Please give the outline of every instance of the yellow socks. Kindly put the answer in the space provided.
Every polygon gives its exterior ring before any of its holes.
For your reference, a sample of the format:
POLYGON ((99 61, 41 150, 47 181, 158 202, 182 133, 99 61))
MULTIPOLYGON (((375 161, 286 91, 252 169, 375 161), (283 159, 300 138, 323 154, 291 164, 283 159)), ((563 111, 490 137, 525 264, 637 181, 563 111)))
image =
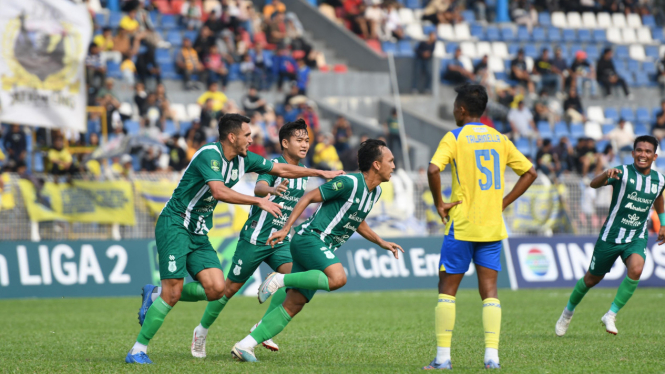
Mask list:
POLYGON ((437 340, 437 357, 436 361, 443 364, 446 360, 450 360, 450 351, 452 335, 455 322, 455 298, 456 297, 444 294, 439 294, 438 301, 435 311, 435 328, 437 340))
POLYGON ((488 298, 483 301, 483 311, 482 315, 485 338, 486 352, 485 362, 489 359, 494 359, 496 354, 496 363, 498 363, 498 354, 499 340, 501 321, 501 309, 500 300, 493 298, 488 298))

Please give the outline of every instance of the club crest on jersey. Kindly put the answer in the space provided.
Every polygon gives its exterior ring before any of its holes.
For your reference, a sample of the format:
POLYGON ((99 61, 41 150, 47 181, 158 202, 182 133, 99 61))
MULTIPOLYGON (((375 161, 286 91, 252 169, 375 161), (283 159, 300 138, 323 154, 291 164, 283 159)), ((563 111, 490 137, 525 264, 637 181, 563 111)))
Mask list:
POLYGON ((631 184, 634 184, 635 183, 634 179, 631 178, 630 181, 631 184))
POLYGON ((211 169, 214 171, 220 171, 220 164, 218 160, 211 160, 211 169))
POLYGON ((356 201, 354 202, 359 204, 360 203, 360 199, 358 198, 357 198, 354 200, 356 201))
POLYGON ((332 189, 336 191, 344 188, 344 186, 343 182, 339 181, 337 181, 332 184, 332 189))
POLYGON ((169 260, 168 268, 169 272, 173 273, 174 272, 178 269, 177 268, 175 260, 175 256, 171 255, 169 257, 170 262, 169 260))
POLYGON ((235 169, 231 171, 231 178, 232 180, 236 180, 238 177, 238 170, 235 169))

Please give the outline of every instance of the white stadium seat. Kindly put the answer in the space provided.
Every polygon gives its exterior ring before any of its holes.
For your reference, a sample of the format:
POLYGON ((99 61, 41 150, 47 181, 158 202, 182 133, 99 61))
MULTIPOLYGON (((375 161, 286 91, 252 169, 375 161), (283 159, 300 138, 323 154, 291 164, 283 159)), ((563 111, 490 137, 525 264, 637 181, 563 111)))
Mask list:
POLYGON ((463 55, 473 59, 477 58, 478 55, 476 49, 475 43, 471 42, 463 42, 459 45, 462 55, 463 55))
POLYGON ((496 56, 490 56, 488 59, 488 70, 494 72, 504 72, 505 70, 504 60, 496 56))
POLYGON ((636 60, 640 61, 644 61, 646 58, 646 56, 644 48, 641 44, 632 44, 631 46, 630 44, 629 54, 630 58, 636 60))
POLYGON ((573 29, 581 28, 582 26, 582 19, 580 13, 576 12, 569 12, 567 15, 567 24, 569 28, 575 28, 573 29))
POLYGON ((613 27, 612 27, 608 29, 607 30, 606 36, 608 41, 612 43, 621 44, 622 42, 622 38, 620 29, 613 27))
POLYGON ((478 42, 476 45, 476 49, 477 55, 480 59, 481 58, 486 55, 492 56, 492 48, 490 43, 488 42, 478 42))
POLYGON ((556 27, 562 28, 566 28, 567 26, 566 17, 564 13, 562 12, 553 12, 551 16, 551 24, 556 27))
POLYGON ((612 22, 611 17, 609 13, 599 13, 597 16, 597 27, 600 28, 606 29, 612 27, 612 22))
POLYGON ((405 25, 415 23, 415 18, 412 10, 409 8, 404 7, 404 8, 399 9, 399 15, 401 22, 405 25))
POLYGON ((439 24, 437 27, 437 32, 438 38, 446 40, 456 40, 454 34, 453 28, 452 25, 448 24, 439 24))
POLYGON ((473 64, 471 58, 470 58, 467 56, 460 56, 460 61, 463 65, 464 68, 469 71, 473 71, 473 64))
POLYGON ((191 120, 198 119, 200 119, 201 113, 201 108, 198 104, 194 103, 191 103, 187 105, 187 112, 191 120))
POLYGON ((410 24, 406 26, 406 30, 405 31, 408 36, 415 40, 421 41, 427 39, 427 38, 424 34, 422 26, 419 24, 410 24))
POLYGON ((187 113, 184 105, 182 104, 176 103, 172 103, 170 106, 171 110, 174 115, 176 120, 179 121, 189 121, 190 117, 187 113))
POLYGON ((435 58, 437 58, 441 59, 445 58, 446 53, 445 48, 445 44, 440 41, 435 42, 435 46, 433 54, 435 58))
POLYGON ((625 28, 623 29, 622 30, 622 39, 623 43, 627 44, 636 43, 637 41, 637 37, 635 31, 635 29, 629 28, 625 28))
POLYGON ((591 138, 597 140, 601 139, 603 137, 602 130, 600 124, 592 121, 587 121, 584 126, 585 136, 589 138, 591 138))
POLYGON ((640 15, 635 13, 630 13, 632 14, 627 15, 627 26, 633 28, 637 28, 642 27, 642 21, 640 15))
POLYGON ((637 29, 637 38, 639 42, 645 44, 649 44, 653 43, 652 34, 651 29, 647 27, 641 27, 637 29))
POLYGON ((506 59, 511 56, 509 56, 508 49, 506 43, 502 42, 493 42, 492 45, 493 56, 498 57, 504 59, 506 59))
POLYGON ((591 12, 584 12, 582 15, 582 23, 584 28, 593 29, 594 29, 598 27, 595 14, 591 12))
POLYGON ((612 13, 612 23, 614 27, 621 28, 627 27, 626 22, 626 18, 624 14, 622 13, 612 13))
POLYGON ((454 27, 455 39, 460 41, 465 40, 471 40, 472 38, 470 32, 469 25, 466 23, 459 23, 461 24, 456 24, 454 27))
POLYGON ((414 9, 413 12, 414 18, 414 22, 417 23, 422 23, 422 21, 423 9, 414 9))
POLYGON ((587 109, 587 116, 590 121, 593 121, 599 123, 604 123, 605 121, 604 112, 602 107, 600 106, 589 106, 587 109))

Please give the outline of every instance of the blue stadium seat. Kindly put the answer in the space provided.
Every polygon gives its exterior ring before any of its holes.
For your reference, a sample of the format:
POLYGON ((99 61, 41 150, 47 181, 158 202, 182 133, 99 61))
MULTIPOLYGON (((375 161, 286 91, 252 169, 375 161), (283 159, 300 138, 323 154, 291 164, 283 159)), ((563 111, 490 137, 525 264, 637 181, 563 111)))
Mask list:
POLYGON ((447 67, 451 60, 449 59, 442 59, 440 63, 439 71, 440 73, 441 79, 440 79, 443 83, 444 81, 444 79, 442 77, 445 72, 447 69, 447 67))
POLYGON ((521 42, 528 42, 531 38, 530 34, 528 30, 525 26, 519 26, 517 30, 517 40, 521 42))
POLYGON ((568 42, 572 42, 577 41, 577 37, 574 29, 563 29, 563 41, 568 42))
POLYGON ((665 169, 665 158, 657 158, 656 161, 656 168, 662 171, 664 171, 665 169))
POLYGON ((141 167, 141 162, 139 157, 137 156, 139 155, 131 155, 132 159, 132 166, 135 172, 136 171, 140 171, 141 167))
POLYGON ((188 121, 186 122, 180 122, 180 134, 183 136, 185 136, 191 127, 192 126, 192 122, 188 121))
POLYGON ((627 68, 627 66, 626 62, 622 59, 618 58, 615 56, 612 60, 614 63, 616 69, 620 74, 621 76, 621 73, 626 72, 627 68))
POLYGON ((122 73, 120 69, 120 64, 114 61, 108 59, 107 64, 107 76, 108 76, 115 79, 121 79, 122 77, 122 73))
POLYGON ((616 45, 614 49, 614 56, 621 59, 625 59, 629 58, 629 50, 628 46, 624 45, 616 45))
POLYGON ((171 61, 159 62, 162 78, 172 80, 174 80, 178 77, 175 70, 175 65, 173 60, 169 60, 171 61))
POLYGON ((634 159, 633 159, 632 155, 625 155, 622 159, 622 164, 630 164, 634 163, 634 159))
POLYGON ((422 4, 422 0, 406 0, 406 5, 408 8, 415 9, 420 9, 423 7, 422 4))
POLYGON ((665 43, 665 30, 661 29, 663 28, 653 27, 652 30, 652 38, 657 41, 658 41, 662 44, 663 43, 665 43))
POLYGON ((159 48, 161 49, 156 49, 155 53, 155 57, 156 61, 159 65, 166 63, 172 62, 174 60, 169 49, 163 49, 159 48))
POLYGON ((106 15, 103 13, 97 13, 99 14, 95 14, 95 23, 101 27, 107 26, 107 24, 106 15))
POLYGON ((117 28, 123 16, 121 12, 110 12, 108 26, 112 27, 113 28, 117 28))
POLYGON ((138 135, 140 130, 140 126, 139 122, 131 120, 128 120, 124 122, 124 127, 126 130, 128 135, 138 135))
POLYGON ((500 121, 494 121, 495 129, 500 132, 502 133, 506 132, 505 130, 505 126, 504 122, 500 121))
POLYGON ((580 42, 587 43, 591 42, 592 38, 591 31, 588 29, 579 29, 578 32, 578 41, 580 42))
POLYGON ((585 50, 587 54, 587 56, 591 63, 597 61, 600 56, 600 52, 597 46, 593 44, 587 44, 585 50))
POLYGON ((634 72, 636 72, 640 70, 640 64, 638 61, 630 59, 628 59, 627 62, 627 66, 629 71, 634 72))
POLYGON ((523 154, 527 156, 531 156, 531 145, 528 139, 524 138, 519 138, 521 139, 516 140, 514 144, 518 150, 519 151, 523 154))
POLYGON ((237 63, 235 63, 230 65, 229 70, 229 80, 232 81, 239 80, 240 78, 240 65, 237 63))
POLYGON ((176 133, 177 132, 174 122, 170 120, 166 120, 164 130, 163 132, 168 135, 170 136, 176 133))
POLYGON ((408 57, 412 57, 415 56, 414 48, 411 44, 411 42, 404 40, 402 40, 398 42, 398 52, 400 56, 408 57))
POLYGON ((604 111, 604 114, 605 118, 610 120, 614 123, 618 122, 619 118, 619 115, 615 107, 606 107, 604 111))
POLYGON ((629 71, 622 71, 624 72, 619 72, 619 76, 623 78, 626 82, 627 85, 631 86, 635 86, 636 84, 633 74, 629 71))
MULTIPOLYGON (((516 39, 514 30, 510 27, 509 26, 505 26, 500 29, 501 40, 502 40, 506 42, 512 42, 516 39)), ((488 34, 492 34, 489 29, 489 26, 488 29, 488 34)))
POLYGON ((495 81, 496 80, 507 81, 508 79, 508 75, 504 72, 494 72, 495 81))
POLYGON ((499 29, 495 26, 488 26, 486 29, 485 33, 486 35, 486 39, 489 41, 497 41, 501 40, 500 37, 499 29))
POLYGON ((474 24, 476 21, 475 15, 473 10, 465 10, 461 12, 461 14, 465 21, 466 22, 470 24, 474 24))
POLYGON ((505 59, 507 60, 504 60, 504 68, 506 72, 509 72, 511 69, 511 62, 513 62, 509 59, 505 59))
POLYGON ((149 18, 153 25, 153 26, 157 27, 158 23, 158 19, 159 11, 155 10, 148 13, 149 18))
POLYGON ((446 53, 449 54, 454 54, 455 50, 459 47, 458 43, 457 43, 450 42, 445 44, 446 53))
POLYGON ((551 18, 550 13, 546 12, 540 12, 538 16, 538 23, 543 26, 545 27, 551 25, 551 18))
POLYGON ((553 27, 549 27, 548 30, 548 40, 551 42, 560 42, 562 39, 561 35, 561 31, 559 28, 553 27))
POLYGON ((603 29, 594 29, 593 32, 593 38, 596 43, 605 43, 607 42, 606 31, 603 29))
MULTIPOLYGON (((508 45, 508 49, 509 55, 514 56, 515 56, 520 48, 520 45, 516 43, 514 43, 508 45)), ((509 66, 510 61, 507 60, 508 66, 509 66)))
POLYGON ((533 44, 526 44, 524 47, 525 56, 531 57, 535 59, 536 58, 539 56, 539 52, 537 50, 536 46, 533 44))
POLYGON ((546 121, 540 121, 537 123, 537 127, 540 137, 544 139, 552 139, 553 137, 553 133, 551 129, 550 124, 546 121))
POLYGON ((577 52, 579 51, 583 51, 586 49, 584 48, 583 48, 581 44, 572 44, 570 48, 570 56, 574 57, 577 52))
POLYGON ((389 54, 391 53, 395 55, 396 53, 397 55, 397 47, 396 43, 391 42, 387 41, 382 43, 382 48, 384 53, 389 54))
POLYGON ((635 114, 632 108, 628 107, 622 107, 620 111, 620 117, 627 121, 632 122, 636 121, 635 120, 635 114))
POLYGON ((645 15, 643 16, 642 17, 642 22, 643 26, 648 27, 655 27, 656 25, 655 19, 653 15, 645 15))
POLYGON ((561 49, 562 55, 564 59, 567 59, 571 57, 571 53, 569 49, 566 44, 558 44, 553 46, 556 48, 558 48, 557 47, 561 49))
POLYGON ((584 137, 585 135, 584 129, 584 125, 582 124, 571 124, 570 128, 571 132, 571 137, 573 138, 577 138, 584 137))
POLYGON ((167 33, 166 40, 167 42, 171 43, 172 46, 176 47, 180 47, 182 44, 182 37, 180 31, 174 30, 172 30, 167 33))
POLYGON ((161 14, 161 28, 166 29, 174 29, 178 28, 178 24, 176 16, 172 15, 163 14, 162 16, 161 14))
POLYGON ((188 38, 193 44, 196 40, 198 36, 198 31, 194 30, 185 30, 183 34, 183 38, 188 38))
POLYGON ((608 145, 611 145, 609 140, 598 140, 596 143, 596 148, 598 151, 603 152, 608 145))
POLYGON ((556 138, 559 139, 564 136, 571 138, 571 133, 569 132, 568 127, 565 122, 558 122, 557 124, 556 122, 554 129, 554 133, 556 138))
POLYGON ((648 126, 642 123, 639 123, 634 126, 634 132, 636 136, 649 135, 650 133, 648 126))
POLYGON ((656 84, 649 77, 649 76, 646 72, 642 71, 636 71, 635 73, 634 71, 635 79, 634 85, 640 87, 647 87, 656 84))
POLYGON ((651 120, 651 114, 649 113, 649 109, 645 107, 638 107, 636 110, 636 120, 639 122, 645 123, 649 123, 651 120))
POLYGON ((532 38, 534 42, 543 42, 546 40, 546 36, 544 28, 540 27, 534 27, 532 31, 532 38))
POLYGON ((423 34, 427 36, 431 33, 433 32, 436 33, 437 31, 437 30, 436 26, 429 24, 425 25, 423 25, 423 34))
POLYGON ((615 128, 615 125, 610 125, 604 124, 606 125, 602 125, 602 131, 603 135, 606 135, 615 128))
POLYGON ((643 47, 645 47, 645 52, 646 56, 655 60, 659 59, 660 58, 659 53, 659 47, 654 45, 648 45, 643 47))
POLYGON ((485 33, 484 28, 482 25, 478 24, 472 24, 470 27, 470 32, 471 36, 479 39, 480 40, 484 40, 485 38, 485 33))
MULTIPOLYGON (((32 171, 35 172, 39 173, 40 172, 44 172, 44 156, 43 152, 36 152, 34 158, 34 163, 32 166, 32 171)), ((28 160, 31 157, 27 157, 28 160)))

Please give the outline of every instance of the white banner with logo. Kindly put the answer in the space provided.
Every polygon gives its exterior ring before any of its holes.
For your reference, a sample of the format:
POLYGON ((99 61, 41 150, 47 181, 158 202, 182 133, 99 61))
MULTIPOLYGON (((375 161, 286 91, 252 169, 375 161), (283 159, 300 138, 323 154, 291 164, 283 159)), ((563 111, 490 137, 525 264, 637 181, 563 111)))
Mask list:
POLYGON ((91 38, 92 29, 90 15, 84 5, 62 0, 1 0, 0 12, 0 121, 35 126, 58 128, 67 128, 84 133, 86 127, 85 111, 86 107, 85 72, 84 61, 91 38))

